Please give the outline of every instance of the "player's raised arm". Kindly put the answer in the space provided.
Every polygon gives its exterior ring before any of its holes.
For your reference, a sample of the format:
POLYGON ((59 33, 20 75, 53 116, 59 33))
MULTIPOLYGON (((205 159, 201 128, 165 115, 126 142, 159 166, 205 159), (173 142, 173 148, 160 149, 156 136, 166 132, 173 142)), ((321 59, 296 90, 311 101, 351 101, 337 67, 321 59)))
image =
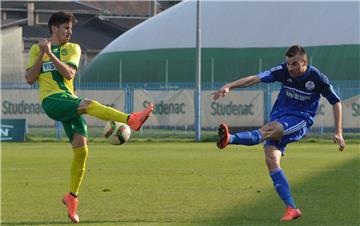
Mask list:
POLYGON ((33 45, 29 53, 29 61, 26 69, 25 78, 28 84, 30 84, 30 85, 36 82, 40 73, 42 62, 42 58, 44 54, 44 53, 43 49, 39 48, 39 46, 37 45, 33 45))
POLYGON ((45 53, 49 56, 50 59, 54 64, 56 68, 65 79, 69 80, 73 79, 76 73, 76 68, 70 65, 68 65, 65 63, 61 62, 61 60, 57 58, 51 50, 51 42, 45 39, 40 42, 39 41, 40 48, 43 48, 45 53))
POLYGON ((337 103, 333 105, 333 109, 335 125, 335 133, 333 138, 334 142, 339 144, 339 151, 343 151, 345 147, 345 141, 342 135, 342 107, 341 102, 337 102, 337 103))
POLYGON ((226 84, 224 86, 215 92, 212 93, 214 101, 222 97, 227 96, 225 95, 231 91, 229 90, 233 88, 237 88, 254 85, 262 81, 260 79, 259 77, 255 75, 252 75, 226 84))

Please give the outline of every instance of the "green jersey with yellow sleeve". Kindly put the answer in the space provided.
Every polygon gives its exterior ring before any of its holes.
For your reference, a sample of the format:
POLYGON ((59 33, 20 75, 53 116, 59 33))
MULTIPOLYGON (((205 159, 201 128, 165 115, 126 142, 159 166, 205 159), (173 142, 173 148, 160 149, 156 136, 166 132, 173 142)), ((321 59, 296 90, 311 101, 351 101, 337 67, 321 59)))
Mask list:
MULTIPOLYGON (((48 96, 57 93, 65 92, 75 96, 74 90, 73 79, 68 80, 64 78, 56 68, 54 64, 46 54, 44 54, 42 59, 43 61, 41 68, 39 77, 38 77, 37 81, 39 85, 39 95, 41 102, 48 96)), ((56 57, 61 61, 66 64, 71 65, 77 69, 80 61, 81 51, 79 44, 69 43, 69 42, 61 46, 52 45, 51 50, 56 57)), ((28 69, 32 67, 36 61, 40 53, 40 48, 38 44, 34 44, 31 48, 29 54, 29 60, 26 68, 28 69)))

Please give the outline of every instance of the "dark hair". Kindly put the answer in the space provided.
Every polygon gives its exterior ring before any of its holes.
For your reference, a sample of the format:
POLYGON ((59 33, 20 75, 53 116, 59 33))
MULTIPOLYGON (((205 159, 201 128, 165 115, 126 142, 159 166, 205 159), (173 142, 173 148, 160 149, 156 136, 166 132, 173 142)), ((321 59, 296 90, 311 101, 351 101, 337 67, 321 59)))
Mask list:
POLYGON ((287 50, 285 54, 288 57, 294 57, 296 55, 300 54, 302 56, 306 54, 305 50, 302 46, 298 45, 292 45, 294 46, 290 46, 287 50))
POLYGON ((48 25, 49 29, 51 35, 52 33, 51 26, 60 26, 62 24, 72 22, 74 23, 75 19, 75 17, 70 13, 59 11, 61 12, 59 12, 52 14, 48 22, 48 25))

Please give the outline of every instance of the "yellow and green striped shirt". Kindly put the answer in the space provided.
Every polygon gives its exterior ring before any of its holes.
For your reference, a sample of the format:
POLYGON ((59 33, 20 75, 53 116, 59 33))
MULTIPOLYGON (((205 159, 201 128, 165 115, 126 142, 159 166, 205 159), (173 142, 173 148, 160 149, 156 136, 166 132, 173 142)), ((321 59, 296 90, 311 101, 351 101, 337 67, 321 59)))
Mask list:
MULTIPOLYGON (((40 101, 42 102, 44 98, 55 93, 67 92, 75 96, 74 91, 73 79, 69 80, 65 79, 56 68, 54 64, 45 53, 42 59, 43 61, 38 79, 39 89, 39 93, 40 101)), ((67 43, 61 46, 51 46, 51 50, 58 59, 64 63, 71 65, 78 68, 80 60, 81 52, 80 46, 77 44, 71 43, 67 43)), ((29 60, 26 68, 28 69, 32 67, 36 61, 38 57, 40 52, 40 48, 38 44, 34 44, 31 48, 29 54, 29 60)))

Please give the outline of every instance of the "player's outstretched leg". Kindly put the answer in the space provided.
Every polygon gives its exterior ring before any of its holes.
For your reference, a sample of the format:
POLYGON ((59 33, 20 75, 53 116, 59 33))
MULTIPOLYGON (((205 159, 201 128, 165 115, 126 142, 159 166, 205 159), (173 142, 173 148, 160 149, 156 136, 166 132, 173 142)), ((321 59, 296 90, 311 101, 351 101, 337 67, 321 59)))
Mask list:
POLYGON ((152 112, 154 108, 154 106, 151 102, 147 107, 147 108, 140 112, 135 112, 131 114, 130 115, 128 119, 127 123, 131 129, 136 130, 134 131, 139 131, 141 127, 144 123, 151 115, 152 112))
POLYGON ((130 115, 110 107, 104 105, 94 100, 83 100, 80 105, 79 109, 80 113, 86 113, 99 119, 106 121, 115 121, 119 122, 126 123, 129 116, 130 115))
POLYGON ((217 142, 217 146, 220 150, 221 149, 225 148, 228 144, 245 145, 249 146, 258 144, 263 141, 263 136, 259 129, 251 131, 237 132, 239 133, 230 134, 228 128, 228 126, 224 123, 222 124, 221 124, 218 130, 218 134, 219 138, 217 142))
POLYGON ((291 208, 293 207, 289 206, 285 209, 285 214, 283 216, 280 220, 283 221, 290 221, 298 218, 301 217, 301 212, 300 210, 296 208, 291 208))
POLYGON ((79 200, 78 197, 76 197, 69 193, 67 193, 64 197, 62 201, 65 205, 67 208, 68 216, 73 223, 79 223, 79 217, 77 213, 77 208, 79 200))
POLYGON ((147 107, 147 108, 140 112, 135 112, 130 115, 122 112, 110 107, 105 106, 94 100, 85 100, 85 106, 85 107, 80 106, 79 111, 81 113, 86 113, 99 119, 107 121, 115 121, 125 123, 127 123, 133 130, 138 131, 144 123, 151 115, 154 108, 154 106, 151 102, 147 107), (86 105, 87 101, 88 105, 86 105))
POLYGON ((229 144, 230 135, 228 127, 225 123, 223 123, 219 126, 218 133, 218 137, 217 146, 219 149, 223 149, 224 148, 229 144))

